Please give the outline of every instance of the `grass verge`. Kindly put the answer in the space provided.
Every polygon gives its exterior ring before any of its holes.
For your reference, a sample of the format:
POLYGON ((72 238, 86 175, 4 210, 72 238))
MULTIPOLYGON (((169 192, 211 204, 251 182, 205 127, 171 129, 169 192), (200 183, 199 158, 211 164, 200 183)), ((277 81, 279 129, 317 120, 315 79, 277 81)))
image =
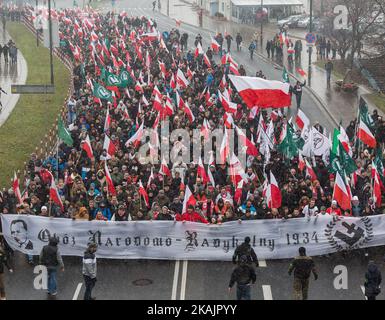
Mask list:
MULTIPOLYGON (((337 68, 333 68, 332 75, 333 73, 333 76, 339 79, 343 79, 345 75, 344 73, 337 68)), ((314 64, 320 68, 324 70, 325 69, 325 65, 326 61, 320 60, 319 60, 314 63, 314 64)))
MULTIPOLYGON (((28 160, 30 155, 44 138, 45 135, 51 128, 62 106, 67 93, 70 77, 70 73, 66 67, 54 56, 55 94, 49 95, 21 95, 19 100, 13 111, 8 119, 0 129, 0 186, 5 187, 10 187, 10 180, 13 175, 14 170, 23 169, 24 162, 28 160)), ((28 68, 27 84, 46 84, 50 83, 49 50, 42 46, 36 47, 36 39, 29 30, 20 23, 12 22, 7 22, 7 30, 26 60, 28 68)))
POLYGON ((370 94, 366 95, 370 102, 374 104, 377 108, 378 109, 385 113, 385 95, 380 93, 372 93, 374 94, 370 94))

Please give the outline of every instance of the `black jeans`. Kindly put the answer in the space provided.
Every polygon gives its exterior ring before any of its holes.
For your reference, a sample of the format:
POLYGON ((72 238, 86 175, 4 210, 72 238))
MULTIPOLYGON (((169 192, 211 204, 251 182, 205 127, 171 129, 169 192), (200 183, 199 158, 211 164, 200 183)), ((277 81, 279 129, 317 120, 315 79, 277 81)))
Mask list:
POLYGON ((85 283, 86 291, 85 289, 84 300, 91 300, 92 295, 91 294, 97 280, 95 279, 97 278, 91 278, 88 276, 83 275, 85 283))
POLYGON ((238 284, 237 287, 237 300, 251 300, 251 286, 249 285, 242 285, 238 284))

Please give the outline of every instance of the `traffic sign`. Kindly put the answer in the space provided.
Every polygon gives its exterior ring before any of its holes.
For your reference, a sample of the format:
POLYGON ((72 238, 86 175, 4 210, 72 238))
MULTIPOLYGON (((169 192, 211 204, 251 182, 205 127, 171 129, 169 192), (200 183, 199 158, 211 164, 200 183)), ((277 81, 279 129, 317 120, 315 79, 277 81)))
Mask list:
POLYGON ((315 43, 316 39, 315 34, 313 33, 307 33, 305 38, 307 43, 311 43, 311 44, 315 43))

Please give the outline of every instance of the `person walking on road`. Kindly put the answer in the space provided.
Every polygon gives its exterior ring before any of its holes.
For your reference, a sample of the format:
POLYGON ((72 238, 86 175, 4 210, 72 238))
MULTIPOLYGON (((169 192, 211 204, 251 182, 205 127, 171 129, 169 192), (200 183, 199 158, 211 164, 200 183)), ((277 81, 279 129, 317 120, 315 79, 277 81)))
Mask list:
POLYGON ((260 266, 259 265, 258 259, 256 254, 254 250, 251 246, 250 243, 251 239, 247 236, 242 244, 238 246, 235 250, 232 258, 233 264, 239 263, 241 261, 241 257, 244 256, 247 258, 247 263, 250 264, 255 263, 256 267, 260 266))
POLYGON ((83 259, 83 263, 82 272, 85 283, 85 289, 84 300, 95 300, 95 299, 92 295, 92 290, 94 287, 97 280, 96 276, 97 274, 97 267, 96 256, 95 254, 97 250, 97 246, 95 243, 91 243, 88 247, 84 254, 83 259))
POLYGON ((7 44, 4 44, 3 48, 3 52, 5 64, 8 64, 8 62, 9 48, 7 44))
POLYGON ((235 283, 237 283, 237 300, 251 300, 251 284, 254 284, 256 281, 256 274, 253 268, 248 264, 248 260, 247 256, 241 256, 240 260, 240 264, 233 272, 229 284, 228 292, 230 293, 235 283))
POLYGON ((382 278, 381 273, 374 261, 370 261, 369 263, 367 272, 365 274, 365 285, 364 283, 365 291, 365 296, 366 296, 368 300, 376 300, 376 296, 381 292, 380 285, 382 281, 382 278))
POLYGON ((266 43, 266 50, 268 57, 269 58, 270 58, 271 50, 271 41, 268 40, 266 43))
POLYGON ((326 64, 325 63, 325 67, 327 78, 327 87, 330 88, 331 86, 331 75, 333 70, 333 66, 334 67, 332 62, 329 58, 326 64))
POLYGON ((254 51, 256 50, 256 46, 254 41, 253 40, 250 44, 248 50, 249 48, 250 55, 250 59, 253 60, 254 51))
POLYGON ((306 256, 306 249, 303 247, 299 247, 299 256, 294 258, 289 267, 288 273, 290 277, 294 270, 294 300, 307 300, 308 297, 309 279, 312 272, 316 281, 318 276, 313 259, 310 257, 306 256))
POLYGON ((295 94, 296 98, 297 107, 299 110, 301 106, 302 96, 303 88, 306 84, 306 79, 304 83, 302 83, 299 81, 298 80, 296 84, 293 88, 292 86, 292 93, 295 94))
POLYGON ((1 86, 0 88, 0 114, 2 112, 3 106, 1 102, 1 93, 3 93, 7 94, 7 92, 5 92, 2 88, 1 86))
POLYGON ((0 300, 6 300, 5 288, 4 281, 4 272, 5 266, 9 271, 11 273, 13 273, 13 270, 10 265, 8 260, 7 255, 3 247, 0 244, 0 300))
POLYGON ((241 33, 237 33, 236 39, 237 49, 238 52, 241 51, 241 46, 243 39, 241 35, 239 34, 241 33))
POLYGON ((40 258, 39 260, 42 265, 46 266, 48 274, 48 294, 52 296, 57 296, 57 282, 56 278, 58 265, 60 267, 62 272, 64 272, 64 264, 60 253, 57 246, 58 244, 58 239, 55 237, 50 237, 48 245, 44 246, 40 254, 40 258))
POLYGON ((225 38, 227 43, 227 52, 230 52, 231 50, 231 43, 233 39, 231 35, 229 34, 227 34, 225 38))
POLYGON ((153 11, 155 11, 156 5, 156 0, 152 2, 153 7, 153 11))

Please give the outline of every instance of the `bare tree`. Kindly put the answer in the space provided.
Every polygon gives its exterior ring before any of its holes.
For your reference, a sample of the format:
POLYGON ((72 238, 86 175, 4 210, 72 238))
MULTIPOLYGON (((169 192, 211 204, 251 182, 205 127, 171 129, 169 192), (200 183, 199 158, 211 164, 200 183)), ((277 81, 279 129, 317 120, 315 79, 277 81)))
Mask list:
POLYGON ((379 9, 378 2, 383 0, 343 0, 343 4, 348 8, 349 30, 351 31, 351 35, 350 66, 353 69, 354 62, 354 58, 357 52, 360 55, 365 40, 372 38, 377 35, 379 29, 382 28, 383 22, 381 24, 381 17, 382 13, 379 9))

